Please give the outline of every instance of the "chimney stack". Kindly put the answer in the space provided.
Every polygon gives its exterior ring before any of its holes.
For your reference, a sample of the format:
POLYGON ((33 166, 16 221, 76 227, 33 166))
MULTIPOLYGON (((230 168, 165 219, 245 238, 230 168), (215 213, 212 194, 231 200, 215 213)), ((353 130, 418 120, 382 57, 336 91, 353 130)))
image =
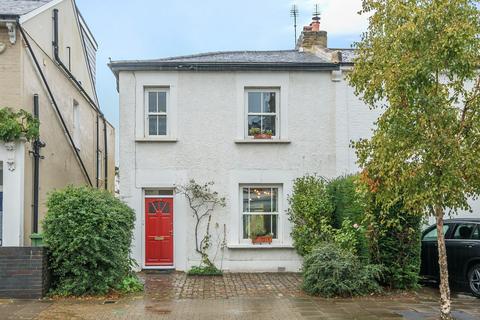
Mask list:
POLYGON ((327 31, 320 31, 320 14, 316 6, 315 12, 313 16, 312 21, 309 26, 304 26, 302 33, 299 38, 297 42, 296 49, 300 51, 315 51, 316 48, 327 49, 327 31))

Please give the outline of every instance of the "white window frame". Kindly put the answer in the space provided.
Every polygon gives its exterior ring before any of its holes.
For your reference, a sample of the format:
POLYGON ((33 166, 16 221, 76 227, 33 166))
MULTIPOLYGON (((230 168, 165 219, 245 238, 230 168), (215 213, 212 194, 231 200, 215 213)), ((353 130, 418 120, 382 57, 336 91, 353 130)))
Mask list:
POLYGON ((245 139, 253 139, 253 136, 249 136, 248 119, 249 116, 270 116, 275 115, 275 135, 272 136, 272 139, 277 139, 281 136, 280 133, 281 128, 280 127, 280 108, 281 104, 280 99, 280 88, 270 87, 245 87, 244 92, 244 115, 245 113, 244 120, 244 135, 245 139), (249 108, 248 102, 249 104, 248 94, 251 92, 258 92, 262 93, 269 92, 274 92, 276 97, 275 102, 275 113, 266 113, 262 112, 250 113, 249 108))
POLYGON ((150 138, 164 138, 170 136, 170 117, 171 119, 170 112, 170 87, 144 87, 144 119, 145 117, 144 126, 144 131, 145 137, 150 138), (166 92, 166 108, 165 112, 149 112, 149 92, 166 92), (149 131, 149 115, 156 116, 166 116, 166 135, 151 135, 149 131))
POLYGON ((250 238, 244 239, 243 234, 243 219, 244 215, 277 215, 277 238, 272 238, 272 244, 278 244, 282 243, 283 236, 282 231, 283 231, 282 216, 280 213, 282 212, 283 190, 283 185, 279 184, 270 184, 266 185, 262 184, 240 184, 239 189, 239 199, 240 197, 239 206, 240 217, 239 230, 239 243, 244 244, 250 244, 253 246, 252 242, 250 238), (264 188, 277 189, 277 212, 244 212, 243 205, 243 188, 264 188))

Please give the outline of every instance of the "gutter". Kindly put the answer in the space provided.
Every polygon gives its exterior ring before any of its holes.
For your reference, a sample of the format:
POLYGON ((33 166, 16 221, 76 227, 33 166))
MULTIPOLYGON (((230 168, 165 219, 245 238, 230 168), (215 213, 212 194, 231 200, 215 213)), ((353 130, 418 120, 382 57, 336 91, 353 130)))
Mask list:
POLYGON ((18 15, 12 14, 0 14, 0 20, 7 22, 14 22, 16 23, 19 17, 18 15))
POLYGON ((309 72, 328 71, 340 70, 341 64, 337 63, 253 63, 238 62, 224 63, 200 62, 186 63, 178 62, 150 61, 146 60, 144 61, 115 61, 108 63, 108 65, 115 77, 117 82, 117 92, 118 90, 118 77, 120 72, 125 71, 206 71, 221 72, 225 71, 229 72, 236 71, 303 71, 309 72))
POLYGON ((118 74, 121 71, 144 71, 148 70, 159 71, 260 71, 264 70, 271 71, 330 71, 339 69, 340 64, 336 63, 251 63, 200 63, 159 62, 151 61, 120 61, 107 64, 114 74, 118 74))

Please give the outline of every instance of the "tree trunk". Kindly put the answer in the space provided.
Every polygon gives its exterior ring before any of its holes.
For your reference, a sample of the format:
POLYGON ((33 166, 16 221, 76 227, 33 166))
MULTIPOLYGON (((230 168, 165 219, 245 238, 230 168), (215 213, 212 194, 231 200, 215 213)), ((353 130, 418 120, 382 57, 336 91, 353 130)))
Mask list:
POLYGON ((436 207, 435 210, 436 218, 438 251, 439 272, 440 278, 440 299, 441 307, 440 305, 441 317, 442 320, 449 320, 453 319, 451 316, 451 304, 449 282, 447 259, 445 241, 443 229, 443 219, 444 213, 442 207, 436 207))

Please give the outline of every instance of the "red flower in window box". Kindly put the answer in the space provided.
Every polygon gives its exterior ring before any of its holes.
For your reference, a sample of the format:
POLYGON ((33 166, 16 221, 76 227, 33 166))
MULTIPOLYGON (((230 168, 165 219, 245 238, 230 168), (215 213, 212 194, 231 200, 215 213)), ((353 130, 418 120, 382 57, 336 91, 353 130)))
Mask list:
POLYGON ((252 244, 271 244, 273 239, 273 236, 271 235, 262 235, 264 236, 259 236, 252 238, 252 244))

